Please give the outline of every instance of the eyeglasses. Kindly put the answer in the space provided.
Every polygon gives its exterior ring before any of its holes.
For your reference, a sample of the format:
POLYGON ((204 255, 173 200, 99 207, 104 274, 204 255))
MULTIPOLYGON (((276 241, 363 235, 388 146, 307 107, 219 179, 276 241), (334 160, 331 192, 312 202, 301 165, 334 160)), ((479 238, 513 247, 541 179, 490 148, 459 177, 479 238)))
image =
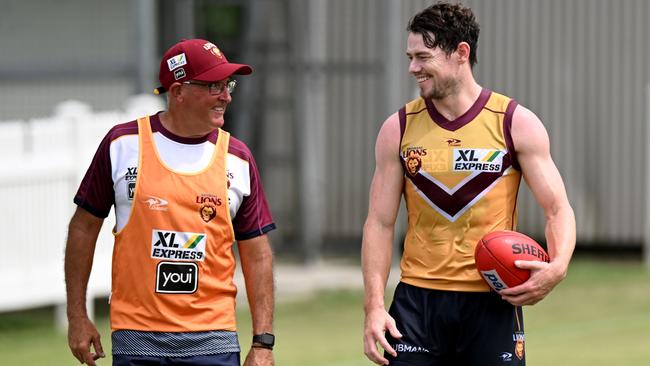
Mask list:
POLYGON ((226 89, 230 95, 235 90, 236 84, 236 80, 226 80, 228 81, 223 81, 211 83, 205 83, 194 81, 184 81, 183 84, 195 85, 205 87, 207 87, 211 95, 218 95, 222 94, 226 89))

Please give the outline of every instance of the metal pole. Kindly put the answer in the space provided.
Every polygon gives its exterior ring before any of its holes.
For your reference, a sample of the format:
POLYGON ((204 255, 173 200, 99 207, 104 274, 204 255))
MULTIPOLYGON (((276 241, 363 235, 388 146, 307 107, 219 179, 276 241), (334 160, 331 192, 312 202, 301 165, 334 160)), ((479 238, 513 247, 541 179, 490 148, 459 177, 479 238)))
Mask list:
POLYGON ((296 217, 299 222, 298 235, 306 263, 313 264, 320 261, 322 247, 325 204, 324 195, 324 166, 325 148, 324 144, 325 132, 326 90, 326 77, 324 67, 326 56, 326 39, 327 5, 325 0, 311 0, 307 2, 295 1, 291 3, 292 18, 296 23, 298 32, 293 34, 294 40, 298 44, 294 56, 299 60, 296 69, 296 78, 294 98, 294 129, 296 136, 295 143, 298 158, 297 167, 298 210, 296 217))
POLYGON ((303 145, 299 154, 303 157, 301 167, 303 187, 301 201, 303 207, 302 211, 307 213, 301 236, 306 246, 307 261, 312 263, 320 260, 321 256, 325 207, 324 192, 324 165, 325 148, 324 144, 325 132, 326 98, 326 76, 324 68, 326 58, 327 34, 327 6, 325 0, 310 0, 308 7, 308 31, 306 52, 307 60, 306 74, 304 79, 306 87, 306 103, 302 120, 305 125, 302 137, 303 145))
MULTIPOLYGON (((650 169, 646 168, 645 171, 646 175, 645 184, 645 227, 644 232, 643 255, 645 266, 650 269, 650 197, 650 169)), ((646 141, 650 141, 650 84, 646 84, 645 93, 646 91, 646 141)), ((646 157, 650 158, 650 149, 646 144, 646 157)))
MULTIPOLYGON (((385 27, 383 27, 384 34, 383 39, 385 42, 382 48, 384 52, 384 61, 383 65, 384 69, 384 85, 389 86, 383 89, 385 93, 385 109, 384 113, 386 117, 398 110, 403 102, 401 95, 401 78, 403 74, 402 63, 404 52, 404 44, 406 37, 405 29, 407 25, 402 23, 402 14, 399 1, 389 0, 384 0, 382 3, 383 16, 385 27)), ((402 199, 395 225, 393 247, 393 266, 398 265, 402 254, 402 246, 403 238, 407 228, 406 208, 402 199)))
POLYGON ((402 24, 401 10, 399 1, 389 0, 383 0, 382 7, 385 27, 382 27, 384 33, 382 41, 383 45, 381 48, 384 54, 383 61, 384 75, 386 88, 381 88, 385 93, 384 114, 386 117, 395 112, 403 101, 401 98, 401 76, 403 75, 402 64, 404 57, 404 44, 406 37, 406 24, 402 24))
POLYGON ((184 38, 190 39, 195 37, 195 28, 194 5, 194 0, 177 0, 173 2, 175 26, 175 31, 176 39, 173 43, 177 42, 184 38))
POLYGON ((272 4, 267 0, 246 0, 246 17, 244 22, 241 60, 235 62, 251 63, 254 69, 253 74, 243 77, 237 91, 238 97, 234 100, 236 112, 233 125, 228 126, 232 131, 234 136, 247 143, 254 152, 259 148, 261 137, 257 132, 260 128, 262 109, 261 91, 264 90, 266 74, 266 63, 268 59, 261 49, 265 46, 265 36, 269 29, 268 25, 272 4), (251 105, 260 105, 256 108, 250 108, 251 105))
POLYGON ((156 42, 155 37, 157 33, 154 17, 156 13, 156 4, 154 0, 138 0, 135 7, 137 30, 137 44, 135 44, 135 54, 138 58, 135 62, 136 68, 136 78, 135 93, 151 93, 156 84, 157 61, 155 53, 156 47, 156 42))

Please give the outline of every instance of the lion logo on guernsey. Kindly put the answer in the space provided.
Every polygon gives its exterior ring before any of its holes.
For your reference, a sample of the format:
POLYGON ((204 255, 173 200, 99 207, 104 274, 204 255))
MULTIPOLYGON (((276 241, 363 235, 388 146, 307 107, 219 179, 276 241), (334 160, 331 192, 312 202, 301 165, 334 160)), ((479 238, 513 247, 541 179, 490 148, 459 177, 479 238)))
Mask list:
POLYGON ((206 250, 207 234, 186 232, 169 231, 153 229, 152 231, 151 258, 172 260, 191 261, 204 261, 206 254, 206 250))
POLYGON ((207 223, 214 218, 217 214, 217 206, 222 206, 222 199, 214 194, 203 193, 196 196, 196 203, 200 205, 199 209, 199 213, 203 221, 207 223))
POLYGON ((200 214, 203 221, 207 223, 215 217, 216 217, 216 209, 213 205, 207 204, 200 207, 200 214))
POLYGON ((402 155, 405 162, 406 169, 409 175, 414 176, 417 174, 422 167, 422 157, 427 155, 427 150, 421 147, 408 147, 402 155))

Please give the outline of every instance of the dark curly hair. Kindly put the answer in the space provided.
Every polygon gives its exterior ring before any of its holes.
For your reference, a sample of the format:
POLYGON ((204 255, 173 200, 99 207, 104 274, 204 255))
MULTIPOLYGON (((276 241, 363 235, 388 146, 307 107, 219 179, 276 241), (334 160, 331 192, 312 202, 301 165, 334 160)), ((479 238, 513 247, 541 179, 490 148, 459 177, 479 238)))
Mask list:
POLYGON ((472 68, 477 62, 477 51, 480 28, 478 23, 471 9, 460 4, 452 4, 445 2, 438 2, 416 14, 409 22, 407 28, 407 32, 421 34, 425 45, 429 48, 439 47, 448 55, 454 52, 460 42, 465 42, 469 44, 470 48, 470 64, 472 68))

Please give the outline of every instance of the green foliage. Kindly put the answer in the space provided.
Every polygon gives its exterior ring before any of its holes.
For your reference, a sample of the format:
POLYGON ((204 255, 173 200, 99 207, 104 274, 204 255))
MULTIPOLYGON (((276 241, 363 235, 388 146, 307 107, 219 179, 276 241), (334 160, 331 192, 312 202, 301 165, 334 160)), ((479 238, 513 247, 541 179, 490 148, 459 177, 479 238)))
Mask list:
MULTIPOLYGON (((363 330, 363 298, 361 292, 326 292, 308 300, 279 305, 276 313, 275 328, 277 349, 275 353, 276 364, 286 366, 321 365, 338 365, 342 366, 357 365, 368 365, 363 354, 362 334, 363 330)), ((250 342, 250 329, 249 314, 242 312, 238 319, 240 323, 240 340, 243 352, 242 360, 250 342)))
POLYGON ((231 4, 216 4, 211 2, 202 3, 197 14, 197 20, 202 26, 203 31, 206 35, 206 39, 213 40, 218 44, 225 39, 233 39, 239 35, 242 23, 242 9, 241 5, 231 4))
MULTIPOLYGON (((572 264, 569 275, 544 301, 534 306, 525 308, 527 363, 532 366, 545 365, 599 366, 645 364, 650 357, 650 351, 647 346, 650 342, 650 272, 638 263, 621 263, 578 260, 572 264)), ((277 308, 275 325, 277 338, 276 364, 284 366, 304 365, 321 366, 353 366, 370 365, 363 354, 362 338, 363 318, 362 304, 363 296, 361 291, 347 292, 328 292, 303 300, 286 303, 280 302, 277 308)), ((3 365, 12 366, 48 365, 53 366, 78 364, 69 353, 66 336, 53 330, 51 311, 41 310, 0 315, 0 353, 3 365)), ((238 314, 243 359, 250 344, 251 328, 248 311, 243 308, 238 314)), ((102 317, 98 322, 105 351, 110 351, 110 333, 106 318, 102 317)), ((100 361, 98 365, 111 365, 110 356, 100 361)))

